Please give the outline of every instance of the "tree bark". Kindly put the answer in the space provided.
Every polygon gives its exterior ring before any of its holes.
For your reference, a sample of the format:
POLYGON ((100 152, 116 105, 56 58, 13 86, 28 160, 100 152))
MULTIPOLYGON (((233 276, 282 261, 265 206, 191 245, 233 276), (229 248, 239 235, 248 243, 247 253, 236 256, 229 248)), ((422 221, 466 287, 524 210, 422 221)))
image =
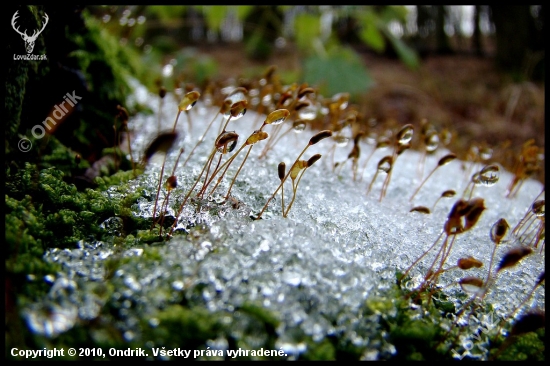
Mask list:
POLYGON ((484 52, 482 42, 482 36, 480 27, 481 11, 481 5, 475 5, 474 10, 474 28, 472 38, 472 44, 473 50, 475 55, 479 57, 484 57, 484 52))
POLYGON ((505 71, 509 72, 518 77, 521 77, 527 62, 527 57, 533 49, 533 43, 536 38, 536 31, 529 5, 513 6, 497 5, 499 6, 491 6, 492 15, 495 28, 496 53, 495 60, 498 67, 505 71))
POLYGON ((453 52, 447 35, 445 32, 445 19, 447 11, 445 7, 441 5, 439 6, 435 6, 435 18, 436 26, 435 30, 436 40, 436 54, 450 54, 453 52))

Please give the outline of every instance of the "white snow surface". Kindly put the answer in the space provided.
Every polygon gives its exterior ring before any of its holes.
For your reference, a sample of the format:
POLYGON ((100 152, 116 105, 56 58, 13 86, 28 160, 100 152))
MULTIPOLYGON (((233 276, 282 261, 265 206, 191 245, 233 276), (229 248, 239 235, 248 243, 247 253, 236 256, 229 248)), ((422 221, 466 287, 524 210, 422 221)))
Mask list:
MULTIPOLYGON (((98 314, 105 301, 116 303, 124 320, 117 324, 128 340, 139 339, 138 319, 151 317, 153 324, 155 311, 197 286, 202 285, 202 297, 189 300, 204 304, 208 310, 232 310, 247 302, 256 302, 280 316, 279 345, 288 350, 299 349, 296 328, 318 340, 329 334, 342 333, 355 344, 367 347, 365 358, 379 358, 391 351, 391 345, 376 344, 375 340, 380 338, 376 319, 364 318, 357 313, 369 296, 382 293, 394 283, 396 270, 403 271, 431 246, 441 232, 451 207, 462 194, 467 182, 459 160, 439 168, 410 203, 409 198, 421 181, 418 170, 421 154, 407 149, 396 161, 386 197, 380 202, 378 197, 385 174, 380 174, 368 196, 366 192, 380 158, 391 153, 389 148, 374 152, 361 182, 353 181, 350 161, 338 175, 332 171, 329 151, 335 143, 330 137, 310 147, 301 159, 306 160, 314 154, 323 154, 322 158, 305 172, 288 218, 282 218, 279 193, 261 220, 252 220, 250 214, 260 210, 279 184, 277 165, 284 160, 287 170, 315 132, 308 129, 299 134, 292 131, 279 141, 264 160, 257 158, 267 141, 261 141, 253 149, 232 190, 233 197, 241 202, 237 209, 229 202, 220 204, 218 195, 187 205, 181 214, 177 234, 156 248, 163 260, 120 265, 111 279, 118 290, 111 299, 101 300, 90 291, 90 285, 105 281, 104 261, 114 255, 141 256, 148 244, 125 250, 121 254, 107 242, 81 242, 73 249, 52 249, 45 254, 46 260, 64 263, 63 272, 57 274, 47 299, 26 309, 29 325, 37 332, 49 335, 59 334, 79 319, 90 319, 98 314), (46 327, 35 317, 46 304, 58 307, 64 316, 46 327), (431 208, 442 192, 450 189, 457 191, 456 197, 441 199, 431 214, 408 211, 419 204, 431 208), (179 235, 183 229, 190 235, 179 235)), ((486 208, 474 229, 457 236, 447 264, 453 266, 460 257, 472 256, 484 262, 483 268, 467 271, 454 270, 442 275, 440 281, 451 298, 462 290, 455 282, 467 275, 485 277, 494 245, 488 236, 492 225, 502 217, 514 228, 544 187, 538 181, 526 180, 516 198, 508 199, 504 193, 513 176, 501 168, 499 181, 493 187, 477 186, 473 196, 484 198, 486 208)), ((486 300, 494 306, 497 316, 504 316, 523 300, 545 267, 540 247, 515 267, 502 271, 486 300)), ((190 112, 192 131, 183 112, 176 126, 180 136, 168 155, 165 173, 170 172, 181 147, 185 149, 180 165, 217 111, 199 102, 190 112)), ((221 117, 213 126, 186 166, 177 169, 178 187, 172 192, 169 211, 172 215, 202 169, 220 127, 221 117)), ((162 154, 149 163, 144 174, 133 181, 134 188, 145 187, 144 193, 133 209, 135 215, 151 217, 162 159, 162 154)), ((130 120, 133 158, 137 162, 146 146, 157 133, 157 115, 137 115, 130 120)), ((237 121, 230 121, 227 130, 240 134, 237 149, 264 119, 251 111, 237 121)), ((164 100, 162 130, 171 130, 177 110, 176 98, 169 94, 164 100)), ((435 254, 436 248, 410 272, 417 283, 426 272, 435 254)), ((224 194, 246 151, 242 151, 215 193, 224 194)), ((509 235, 497 249, 493 269, 505 252, 518 245, 517 239, 509 235)), ((426 159, 424 171, 425 176, 448 151, 441 150, 426 159)), ((544 288, 539 288, 526 306, 544 308, 544 288)), ((352 141, 345 147, 336 147, 334 161, 344 161, 352 146, 352 141)), ((360 166, 374 147, 363 142, 360 166)), ((116 232, 118 219, 112 217, 102 225, 116 232)), ((291 202, 290 178, 285 187, 285 203, 291 202)), ((112 187, 106 194, 123 194, 112 187)), ((292 123, 287 121, 282 126, 282 132, 292 123)), ((265 126, 264 131, 271 133, 273 126, 265 126)))

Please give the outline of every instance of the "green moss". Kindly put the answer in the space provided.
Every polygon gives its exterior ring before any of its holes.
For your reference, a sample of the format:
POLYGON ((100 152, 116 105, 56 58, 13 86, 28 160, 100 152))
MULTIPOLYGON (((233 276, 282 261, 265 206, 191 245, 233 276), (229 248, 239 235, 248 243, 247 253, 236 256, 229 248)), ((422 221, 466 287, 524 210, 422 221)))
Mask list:
POLYGON ((302 360, 314 361, 323 360, 336 360, 336 350, 333 344, 327 339, 323 339, 322 341, 318 342, 309 341, 308 347, 306 351, 300 358, 302 360))
POLYGON ((545 361, 545 328, 543 327, 535 332, 531 332, 517 336, 506 338, 504 341, 500 340, 495 343, 490 352, 491 359, 498 361, 545 361))
MULTIPOLYGON (((119 185, 120 196, 109 196, 100 190, 103 186, 96 190, 88 189, 84 192, 79 192, 73 184, 66 183, 62 172, 54 168, 43 169, 37 173, 36 166, 27 163, 24 170, 14 173, 8 172, 8 194, 6 198, 6 240, 11 253, 31 251, 34 247, 40 250, 50 247, 65 247, 73 245, 79 240, 93 236, 100 240, 106 233, 100 229, 99 224, 107 218, 117 216, 123 218, 125 233, 136 232, 145 225, 144 221, 132 215, 130 208, 142 194, 142 190, 132 190, 124 185, 119 185), (23 191, 31 193, 21 197, 23 191)), ((132 176, 132 172, 121 172, 111 179, 119 183, 128 182, 132 176)))
POLYGON ((176 348, 181 348, 191 350, 198 349, 203 346, 210 339, 215 339, 223 328, 220 315, 216 313, 212 314, 202 307, 189 308, 179 305, 171 305, 160 311, 153 317, 158 321, 158 325, 151 325, 151 318, 142 319, 142 328, 147 331, 143 338, 145 342, 150 341, 159 347, 176 348))

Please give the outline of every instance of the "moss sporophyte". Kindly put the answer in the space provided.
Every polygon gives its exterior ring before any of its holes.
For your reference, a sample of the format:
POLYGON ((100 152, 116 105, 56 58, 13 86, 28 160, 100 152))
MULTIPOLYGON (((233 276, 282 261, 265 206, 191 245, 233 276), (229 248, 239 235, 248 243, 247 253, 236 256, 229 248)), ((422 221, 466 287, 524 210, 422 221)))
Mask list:
MULTIPOLYGON (((458 154, 443 150, 444 133, 425 119, 415 124, 371 123, 345 92, 326 98, 308 84, 281 85, 274 67, 245 85, 209 85, 202 90, 190 90, 174 103, 174 93, 161 86, 155 99, 154 133, 119 104, 116 109, 113 146, 114 174, 93 172, 94 188, 76 189, 73 172, 27 164, 19 168, 7 166, 6 237, 9 253, 6 265, 10 285, 25 289, 20 306, 33 343, 49 346, 91 344, 103 347, 139 346, 236 349, 284 349, 288 355, 280 359, 421 359, 426 360, 536 358, 544 333, 536 324, 544 315, 528 307, 535 296, 540 303, 544 271, 531 281, 535 255, 544 256, 544 190, 536 197, 522 187, 540 166, 539 148, 529 141, 522 147, 506 196, 498 197, 485 189, 496 185, 506 173, 500 166, 472 155, 471 165, 460 171, 458 154), (477 341, 474 356, 456 352, 479 326, 472 323, 492 313, 491 296, 503 292, 501 276, 514 276, 528 262, 531 269, 520 274, 529 287, 517 302, 503 307, 490 342, 477 341), (492 211, 498 202, 514 202, 530 194, 528 210, 509 216, 492 211), (87 305, 79 312, 64 295, 72 291, 87 305), (61 264, 73 269, 63 283, 54 276, 61 264), (361 283, 382 273, 387 281, 379 288, 376 282, 361 287, 361 283), (81 256, 94 256, 101 265, 88 270, 81 256), (419 224, 426 233, 422 240, 414 237, 419 224), (188 125, 177 124, 182 111, 187 115, 188 125), (462 188, 460 177, 473 172, 462 188), (34 280, 39 276, 49 279, 48 285, 34 280), (388 268, 399 273, 388 280, 388 268), (48 334, 41 322, 56 329, 48 334), (380 191, 376 200, 369 196, 372 190, 380 191), (420 202, 411 209, 402 202, 420 202), (91 281, 80 282, 74 272, 91 281), (166 115, 172 106, 177 117, 166 115), (424 167, 434 166, 424 178, 424 167), (80 252, 70 252, 77 242, 80 252), (305 157, 309 149, 320 151, 305 157), (352 169, 343 169, 350 159, 352 169), (319 310, 326 301, 327 312, 319 310)), ((68 151, 63 159, 74 168, 88 163, 78 152, 68 151)), ((17 336, 20 329, 10 324, 9 344, 20 346, 30 342, 17 336)))

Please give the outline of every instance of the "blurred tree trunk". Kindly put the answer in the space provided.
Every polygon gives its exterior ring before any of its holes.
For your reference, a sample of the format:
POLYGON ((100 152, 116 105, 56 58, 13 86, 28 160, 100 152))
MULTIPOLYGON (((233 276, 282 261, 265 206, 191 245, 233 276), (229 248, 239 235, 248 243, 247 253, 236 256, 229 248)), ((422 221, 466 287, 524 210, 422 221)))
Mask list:
POLYGON ((412 44, 414 44, 415 48, 421 57, 425 57, 433 49, 426 43, 429 43, 429 36, 431 32, 429 23, 432 18, 430 9, 431 10, 429 6, 421 5, 416 6, 417 12, 416 24, 417 26, 417 33, 413 36, 412 40, 412 44))
POLYGON ((481 5, 475 5, 474 10, 474 28, 472 38, 472 44, 475 55, 480 57, 484 56, 484 52, 482 42, 482 38, 480 26, 481 12, 481 5))
POLYGON ((448 54, 452 53, 452 49, 450 45, 449 39, 445 31, 445 20, 447 12, 445 6, 440 5, 435 7, 435 21, 436 25, 435 29, 436 41, 436 54, 448 54))
POLYGON ((495 27, 496 51, 495 59, 498 67, 505 71, 509 72, 518 77, 524 77, 530 75, 523 75, 528 64, 532 62, 531 58, 534 52, 545 50, 537 43, 538 36, 538 32, 535 26, 535 22, 529 5, 513 6, 507 6, 499 5, 497 6, 490 6, 495 27))

